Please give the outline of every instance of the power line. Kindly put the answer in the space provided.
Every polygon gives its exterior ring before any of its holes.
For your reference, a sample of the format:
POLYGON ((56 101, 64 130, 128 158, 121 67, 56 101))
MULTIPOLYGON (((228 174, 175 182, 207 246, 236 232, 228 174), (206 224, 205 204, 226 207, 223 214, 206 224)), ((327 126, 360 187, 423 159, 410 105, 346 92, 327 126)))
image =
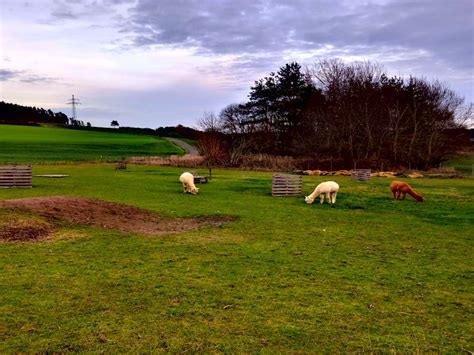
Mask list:
POLYGON ((72 105, 72 111, 73 117, 71 117, 75 120, 77 119, 76 114, 76 105, 80 105, 81 104, 79 100, 77 98, 76 100, 73 94, 71 99, 66 103, 72 105))

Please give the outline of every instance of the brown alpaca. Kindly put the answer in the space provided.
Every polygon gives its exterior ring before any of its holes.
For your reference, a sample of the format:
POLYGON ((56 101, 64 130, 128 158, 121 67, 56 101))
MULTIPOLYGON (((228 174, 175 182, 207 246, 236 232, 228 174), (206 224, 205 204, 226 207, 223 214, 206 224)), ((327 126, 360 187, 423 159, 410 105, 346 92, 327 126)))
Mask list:
POLYGON ((396 200, 400 200, 400 194, 402 194, 403 195, 401 199, 405 199, 407 193, 420 202, 424 200, 423 196, 422 196, 415 191, 409 184, 401 181, 393 181, 390 185, 391 190, 393 194, 394 199, 396 200))

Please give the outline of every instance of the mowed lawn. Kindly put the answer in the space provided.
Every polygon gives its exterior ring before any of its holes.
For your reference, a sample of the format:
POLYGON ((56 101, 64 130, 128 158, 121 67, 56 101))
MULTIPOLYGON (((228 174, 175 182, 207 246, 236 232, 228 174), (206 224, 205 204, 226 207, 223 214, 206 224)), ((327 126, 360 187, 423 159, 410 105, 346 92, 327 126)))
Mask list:
POLYGON ((173 154, 183 154, 183 150, 175 145, 158 137, 120 133, 87 131, 63 128, 5 125, 0 125, 0 162, 46 162, 114 159, 133 156, 165 156, 173 154))
MULTIPOLYGON (((270 197, 271 173, 230 170, 214 170, 212 183, 201 185, 200 195, 184 195, 177 179, 182 169, 132 166, 125 171, 115 171, 113 165, 79 165, 34 166, 34 174, 63 173, 71 175, 63 179, 33 179, 33 189, 0 190, 0 199, 34 196, 71 195, 98 198, 145 208, 167 216, 234 215, 240 219, 219 227, 209 227, 185 233, 156 237, 126 233, 99 228, 60 224, 55 242, 0 244, 0 352, 52 352, 75 351, 100 352, 308 352, 430 352, 459 353, 473 351, 474 267, 473 263, 474 179, 423 179, 409 181, 427 200, 419 204, 409 197, 404 201, 392 201, 388 187, 390 179, 377 178, 369 182, 353 182, 347 177, 335 177, 341 187, 336 207, 304 204, 303 198, 270 197)), ((325 178, 304 176, 304 192, 308 193, 325 178)), ((0 212, 0 221, 11 218, 14 212, 0 212)))

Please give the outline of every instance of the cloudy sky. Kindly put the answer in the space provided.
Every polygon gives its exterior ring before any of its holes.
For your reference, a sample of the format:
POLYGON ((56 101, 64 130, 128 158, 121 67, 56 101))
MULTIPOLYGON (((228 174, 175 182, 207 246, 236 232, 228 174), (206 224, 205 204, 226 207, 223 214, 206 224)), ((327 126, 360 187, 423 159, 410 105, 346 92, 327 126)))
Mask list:
POLYGON ((0 99, 4 101, 59 110, 71 115, 71 108, 65 104, 73 93, 83 103, 78 108, 78 118, 99 126, 108 126, 113 118, 123 126, 152 127, 181 124, 195 126, 197 119, 206 111, 218 111, 228 104, 245 101, 252 83, 290 61, 297 61, 304 66, 329 58, 339 58, 347 62, 363 60, 378 62, 392 75, 414 75, 442 81, 466 98, 466 102, 474 102, 474 2, 470 0, 24 0, 0 0, 0 99))

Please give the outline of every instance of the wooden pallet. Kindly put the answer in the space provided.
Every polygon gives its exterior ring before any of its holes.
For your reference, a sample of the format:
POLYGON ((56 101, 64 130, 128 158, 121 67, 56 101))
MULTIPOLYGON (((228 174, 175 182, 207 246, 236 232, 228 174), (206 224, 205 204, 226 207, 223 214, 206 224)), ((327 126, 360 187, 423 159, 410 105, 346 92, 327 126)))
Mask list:
POLYGON ((195 185, 197 183, 201 184, 202 183, 208 183, 208 177, 206 176, 194 176, 194 181, 195 185))
POLYGON ((122 161, 117 161, 115 167, 116 170, 126 170, 127 166, 126 161, 124 160, 120 160, 122 161))
POLYGON ((362 181, 369 181, 371 178, 371 169, 353 169, 351 175, 351 180, 362 181))
POLYGON ((188 172, 192 174, 194 178, 194 183, 197 184, 208 183, 209 181, 209 177, 207 176, 200 176, 197 171, 192 170, 188 170, 190 171, 182 171, 184 172, 188 172))
POLYGON ((15 188, 13 187, 32 188, 32 169, 31 165, 4 165, 0 167, 0 188, 15 188))
POLYGON ((272 175, 272 196, 301 196, 302 192, 302 175, 276 174, 272 175))

